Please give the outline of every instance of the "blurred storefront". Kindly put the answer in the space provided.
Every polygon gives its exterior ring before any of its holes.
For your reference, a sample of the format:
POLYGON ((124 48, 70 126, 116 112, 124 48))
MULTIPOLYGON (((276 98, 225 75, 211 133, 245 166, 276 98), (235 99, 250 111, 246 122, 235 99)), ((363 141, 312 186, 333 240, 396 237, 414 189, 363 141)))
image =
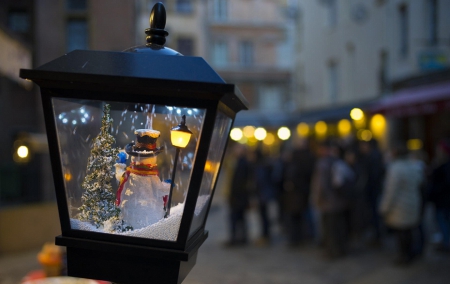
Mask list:
POLYGON ((410 142, 409 145, 410 150, 421 150, 425 151, 429 159, 433 159, 436 144, 439 140, 445 137, 450 137, 450 70, 443 70, 429 73, 393 83, 393 91, 392 95, 384 97, 368 108, 368 112, 375 114, 379 113, 385 115, 390 124, 389 141, 415 141, 415 143, 410 142))

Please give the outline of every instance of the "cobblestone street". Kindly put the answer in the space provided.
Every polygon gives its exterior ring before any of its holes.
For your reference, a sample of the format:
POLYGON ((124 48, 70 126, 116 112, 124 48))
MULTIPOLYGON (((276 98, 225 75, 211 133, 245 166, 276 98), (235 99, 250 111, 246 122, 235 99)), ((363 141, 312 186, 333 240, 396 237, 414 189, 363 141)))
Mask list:
MULTIPOLYGON (((200 249, 196 265, 183 283, 188 284, 205 284, 209 283, 230 284, 250 283, 265 284, 288 284, 292 283, 315 284, 338 284, 342 283, 355 284, 376 284, 380 283, 397 284, 433 283, 438 284, 450 283, 450 255, 437 254, 428 246, 427 253, 408 267, 395 267, 392 262, 395 255, 395 247, 392 239, 388 238, 383 246, 377 249, 373 248, 367 248, 353 249, 347 257, 337 261, 331 261, 325 260, 317 246, 311 244, 297 249, 289 249, 281 240, 268 247, 249 246, 230 249, 224 248, 221 244, 226 237, 224 221, 226 221, 225 210, 219 208, 211 213, 207 226, 210 234, 209 238, 200 249)), ((256 216, 249 216, 253 226, 256 221, 256 216)), ((254 226, 253 231, 257 230, 254 226)))
MULTIPOLYGON (((337 261, 324 260, 321 251, 316 245, 311 244, 295 249, 288 248, 281 237, 277 237, 271 246, 261 247, 252 244, 244 247, 225 248, 223 244, 227 237, 226 224, 226 208, 219 203, 212 208, 207 225, 209 232, 209 237, 200 249, 198 255, 197 263, 183 283, 188 284, 238 284, 242 283, 263 284, 288 284, 292 283, 317 284, 376 284, 380 283, 389 284, 442 284, 449 283, 450 275, 450 255, 435 253, 429 244, 425 255, 408 267, 395 267, 392 263, 395 253, 395 247, 392 238, 387 238, 381 248, 367 248, 353 249, 348 256, 337 261)), ((12 255, 0 255, 0 284, 17 284, 24 275, 30 271, 40 269, 36 258, 37 250, 12 255)), ((252 211, 249 215, 250 231, 254 241, 258 227, 256 214, 252 211)))

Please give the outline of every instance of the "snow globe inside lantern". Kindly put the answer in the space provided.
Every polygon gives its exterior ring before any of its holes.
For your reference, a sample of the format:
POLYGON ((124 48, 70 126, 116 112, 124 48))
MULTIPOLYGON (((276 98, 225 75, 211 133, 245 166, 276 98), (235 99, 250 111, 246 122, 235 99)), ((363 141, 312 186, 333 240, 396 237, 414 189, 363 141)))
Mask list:
POLYGON ((151 13, 146 45, 131 48, 123 52, 113 52, 78 50, 69 53, 33 70, 21 70, 20 77, 33 81, 40 86, 62 233, 56 240, 56 244, 67 247, 68 275, 121 283, 180 283, 195 264, 197 251, 208 235, 204 228, 228 138, 236 113, 247 108, 248 103, 236 87, 225 82, 202 58, 183 56, 174 50, 164 47, 165 38, 168 34, 164 29, 166 17, 164 6, 157 2, 151 13))
MULTIPOLYGON (((54 97, 52 101, 63 174, 71 229, 176 242, 189 186, 206 110, 199 108, 192 108, 163 105, 108 102, 100 101, 82 101, 75 99, 63 99, 54 97), (186 129, 187 137, 173 138, 173 131, 181 126, 186 129), (175 144, 178 140, 184 141, 183 145, 175 144)), ((195 216, 201 216, 212 193, 208 191, 198 197, 195 216)), ((217 127, 228 131, 232 119, 223 119, 217 127)), ((207 175, 212 174, 206 182, 211 186, 218 173, 208 170, 207 175)), ((216 145, 224 151, 226 136, 216 145)), ((209 163, 218 165, 220 161, 211 156, 209 163)))

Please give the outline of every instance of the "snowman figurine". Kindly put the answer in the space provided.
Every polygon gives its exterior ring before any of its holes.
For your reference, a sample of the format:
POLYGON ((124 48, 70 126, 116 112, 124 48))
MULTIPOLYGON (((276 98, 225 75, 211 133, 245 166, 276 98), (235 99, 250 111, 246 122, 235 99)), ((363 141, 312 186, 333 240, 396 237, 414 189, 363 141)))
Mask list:
POLYGON ((131 143, 125 146, 125 152, 131 156, 131 161, 130 166, 126 167, 125 158, 115 164, 116 170, 116 178, 120 177, 119 186, 117 193, 116 205, 120 207, 122 219, 134 229, 139 229, 155 223, 164 218, 165 212, 165 207, 170 189, 170 183, 162 182, 158 176, 157 161, 157 156, 163 149, 164 147, 156 148, 156 140, 161 135, 159 131, 151 129, 135 129, 136 143, 131 143))

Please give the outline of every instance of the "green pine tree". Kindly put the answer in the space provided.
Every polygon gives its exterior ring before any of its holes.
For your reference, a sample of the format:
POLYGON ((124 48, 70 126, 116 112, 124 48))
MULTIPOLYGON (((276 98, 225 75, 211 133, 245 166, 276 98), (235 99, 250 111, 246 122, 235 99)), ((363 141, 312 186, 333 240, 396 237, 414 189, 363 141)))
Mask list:
POLYGON ((120 209, 115 204, 116 195, 112 188, 111 181, 114 177, 114 164, 120 148, 113 147, 115 139, 109 132, 112 126, 113 121, 110 116, 110 104, 105 104, 103 108, 103 113, 101 130, 98 136, 94 138, 90 156, 88 160, 87 169, 87 174, 81 187, 85 190, 82 196, 82 206, 78 208, 80 209, 79 219, 83 221, 89 221, 96 225, 97 228, 103 225, 104 222, 112 218, 112 220, 119 220, 120 209))

